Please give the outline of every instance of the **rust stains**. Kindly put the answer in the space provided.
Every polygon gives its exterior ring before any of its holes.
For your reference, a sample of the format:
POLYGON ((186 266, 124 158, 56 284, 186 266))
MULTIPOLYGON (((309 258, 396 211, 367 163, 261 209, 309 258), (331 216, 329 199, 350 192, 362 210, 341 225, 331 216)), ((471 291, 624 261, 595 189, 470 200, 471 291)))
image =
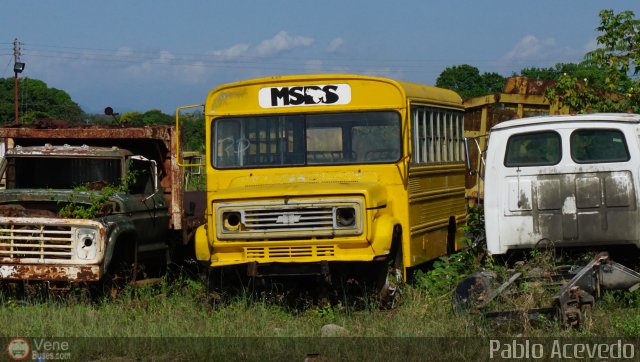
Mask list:
POLYGON ((102 139, 160 139, 169 142, 171 137, 171 126, 126 127, 113 127, 93 125, 92 126, 70 125, 61 125, 62 121, 47 120, 49 121, 44 123, 40 122, 32 126, 23 125, 19 126, 0 128, 0 138, 28 139, 31 140, 38 139, 42 140, 65 139, 93 139, 97 140, 102 139))
POLYGON ((43 209, 27 209, 21 205, 11 204, 6 205, 0 205, 0 216, 9 217, 39 217, 54 218, 58 215, 54 212, 49 210, 43 209))
POLYGON ((100 278, 100 268, 96 265, 52 265, 30 264, 4 264, 0 266, 0 278, 6 280, 22 281, 26 280, 49 281, 71 281, 76 282, 81 281, 85 282, 98 281, 100 278))

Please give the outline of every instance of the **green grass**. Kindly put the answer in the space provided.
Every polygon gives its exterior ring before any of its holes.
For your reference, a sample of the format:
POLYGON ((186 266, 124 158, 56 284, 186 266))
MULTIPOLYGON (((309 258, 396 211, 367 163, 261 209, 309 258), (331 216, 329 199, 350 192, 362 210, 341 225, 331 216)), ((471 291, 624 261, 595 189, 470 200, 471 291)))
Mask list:
POLYGON ((348 296, 338 303, 326 304, 310 302, 303 308, 291 308, 279 302, 277 297, 269 294, 237 295, 213 299, 198 281, 186 279, 176 282, 125 290, 115 300, 105 299, 95 302, 87 302, 56 298, 44 300, 32 299, 25 303, 3 296, 0 300, 0 343, 14 337, 29 337, 32 347, 39 337, 70 342, 72 360, 111 361, 146 361, 219 360, 223 355, 225 361, 303 360, 308 353, 321 353, 323 360, 356 361, 366 360, 403 361, 422 360, 425 353, 436 354, 430 360, 484 360, 488 350, 486 338, 459 338, 464 337, 522 337, 526 338, 553 337, 640 337, 640 294, 608 293, 587 316, 586 321, 580 329, 567 328, 558 321, 533 322, 522 320, 500 323, 485 318, 477 313, 457 315, 452 312, 450 292, 435 293, 417 282, 404 288, 403 303, 393 310, 380 310, 372 304, 360 303, 362 296, 348 296), (336 324, 345 328, 344 338, 321 338, 321 327, 327 324, 336 324), (449 340, 410 338, 405 337, 457 337, 449 340), (359 303, 351 303, 349 298, 354 298, 359 303), (356 304, 361 307, 346 307, 356 304))
POLYGON ((581 336, 640 336, 640 293, 623 296, 609 292, 588 315, 584 326, 579 329, 567 328, 554 319, 543 322, 516 321, 501 323, 486 319, 477 313, 457 315, 452 312, 450 292, 435 295, 415 284, 404 288, 403 303, 394 310, 379 310, 373 305, 357 308, 344 306, 350 303, 324 304, 312 304, 300 309, 292 309, 268 295, 237 295, 220 299, 210 297, 198 281, 184 280, 177 282, 126 290, 114 300, 105 299, 95 302, 81 302, 68 299, 53 298, 20 302, 4 296, 0 309, 0 336, 112 337, 319 337, 321 327, 326 324, 337 324, 347 329, 346 336, 355 337, 430 337, 517 336, 540 337, 552 335, 560 337, 581 336))

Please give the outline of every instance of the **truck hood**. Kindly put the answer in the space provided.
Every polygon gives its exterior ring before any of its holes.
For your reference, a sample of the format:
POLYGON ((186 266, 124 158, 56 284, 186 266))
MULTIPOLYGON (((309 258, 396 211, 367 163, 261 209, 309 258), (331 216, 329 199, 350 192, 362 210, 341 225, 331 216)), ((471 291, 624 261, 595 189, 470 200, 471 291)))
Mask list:
POLYGON ((0 203, 27 201, 40 201, 65 202, 69 201, 80 202, 86 201, 89 202, 90 198, 90 194, 86 192, 73 192, 72 190, 40 189, 4 189, 0 191, 0 203))
POLYGON ((289 175, 285 174, 269 176, 245 176, 234 179, 229 188, 214 193, 214 201, 246 200, 249 194, 261 199, 333 196, 361 195, 365 197, 367 208, 374 208, 385 207, 387 200, 387 192, 385 187, 379 185, 377 175, 373 173, 349 172, 328 172, 324 173, 316 173, 289 175))
POLYGON ((0 191, 0 216, 11 216, 16 217, 39 216, 54 217, 58 216, 58 211, 68 203, 71 202, 78 204, 83 204, 90 205, 95 197, 91 195, 91 192, 74 192, 70 190, 14 189, 4 189, 0 191))

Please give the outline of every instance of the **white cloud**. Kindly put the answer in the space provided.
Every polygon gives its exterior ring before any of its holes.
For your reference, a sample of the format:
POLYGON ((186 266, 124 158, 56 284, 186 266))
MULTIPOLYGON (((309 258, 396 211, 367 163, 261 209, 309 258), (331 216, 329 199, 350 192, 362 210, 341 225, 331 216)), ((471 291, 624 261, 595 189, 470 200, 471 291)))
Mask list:
POLYGON ((328 45, 326 49, 327 53, 333 53, 342 49, 345 43, 344 39, 340 37, 333 39, 328 45))
POLYGON ((172 62, 175 58, 175 57, 171 52, 164 50, 162 50, 159 56, 155 61, 162 64, 167 64, 172 62))
POLYGON ((512 49, 497 61, 498 71, 505 72, 516 71, 521 67, 527 67, 531 66, 540 67, 549 67, 559 63, 578 62, 582 59, 584 54, 583 50, 572 49, 572 48, 558 45, 555 39, 551 38, 544 39, 540 39, 532 35, 527 35, 519 40, 512 49))
POLYGON ((249 44, 240 43, 242 44, 237 44, 227 49, 219 50, 208 52, 208 54, 217 58, 223 59, 221 60, 238 58, 247 54, 250 48, 249 44))
POLYGON ((294 48, 310 46, 314 42, 313 38, 301 36, 290 36, 286 31, 281 31, 272 38, 270 39, 263 40, 254 50, 255 55, 261 57, 269 57, 294 48))
POLYGON ((132 49, 128 47, 121 47, 117 49, 114 55, 117 57, 129 57, 133 55, 134 53, 132 49))
POLYGON ((519 62, 543 58, 556 51, 556 43, 554 39, 549 39, 541 40, 536 37, 531 35, 527 35, 518 42, 513 49, 506 54, 503 60, 510 63, 513 62, 519 62))
POLYGON ((158 74, 162 74, 164 79, 171 82, 175 82, 183 84, 195 84, 200 83, 208 71, 206 66, 202 61, 182 60, 171 52, 166 50, 162 50, 155 56, 145 61, 128 66, 123 72, 128 76, 136 79, 140 81, 152 81, 156 79, 158 74))
POLYGON ((310 46, 314 43, 314 39, 310 37, 289 35, 286 31, 281 31, 271 38, 263 40, 258 44, 254 46, 246 43, 239 43, 225 49, 219 50, 215 50, 207 52, 207 56, 212 57, 219 61, 232 61, 247 57, 258 58, 263 58, 272 57, 284 52, 295 48, 306 47, 310 46))

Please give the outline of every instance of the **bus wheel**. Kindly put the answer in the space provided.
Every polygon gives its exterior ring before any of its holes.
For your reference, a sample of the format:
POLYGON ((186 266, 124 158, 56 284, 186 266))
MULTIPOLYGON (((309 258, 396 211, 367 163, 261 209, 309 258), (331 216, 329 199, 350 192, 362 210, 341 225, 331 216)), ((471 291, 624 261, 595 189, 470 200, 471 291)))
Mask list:
POLYGON ((447 256, 456 252, 456 248, 455 241, 457 224, 456 226, 456 220, 454 216, 450 216, 449 220, 447 238, 447 256))
POLYGON ((393 309, 399 304, 402 295, 403 275, 402 252, 399 241, 392 248, 391 252, 381 267, 380 279, 378 282, 378 300, 382 309, 393 309))
POLYGON ((205 273, 205 280, 206 290, 210 298, 215 299, 219 299, 220 295, 222 291, 222 272, 220 268, 213 268, 208 266, 205 273))

